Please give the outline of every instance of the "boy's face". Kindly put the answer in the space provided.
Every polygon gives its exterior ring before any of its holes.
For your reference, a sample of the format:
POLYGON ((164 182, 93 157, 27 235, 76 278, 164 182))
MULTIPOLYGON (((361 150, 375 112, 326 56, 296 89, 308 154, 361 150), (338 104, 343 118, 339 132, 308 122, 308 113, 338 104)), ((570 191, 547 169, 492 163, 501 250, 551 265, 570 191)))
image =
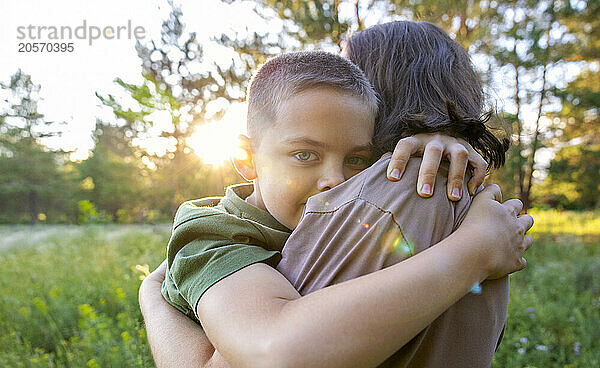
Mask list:
POLYGON ((374 117, 361 99, 329 88, 320 88, 305 91, 290 98, 281 105, 277 121, 269 126, 252 153, 252 158, 256 175, 254 182, 255 191, 248 201, 258 207, 266 210, 285 226, 293 230, 297 226, 309 197, 334 187, 366 168, 371 158, 371 143, 374 127, 374 117))

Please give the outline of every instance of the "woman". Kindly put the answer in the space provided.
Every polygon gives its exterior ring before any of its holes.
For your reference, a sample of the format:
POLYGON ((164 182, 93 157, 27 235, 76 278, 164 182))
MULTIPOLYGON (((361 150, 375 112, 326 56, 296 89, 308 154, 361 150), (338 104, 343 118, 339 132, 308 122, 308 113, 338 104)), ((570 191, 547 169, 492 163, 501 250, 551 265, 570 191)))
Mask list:
MULTIPOLYGON (((464 248, 449 246, 452 236, 439 242, 436 246, 393 266, 304 296, 283 293, 288 299, 279 296, 279 303, 272 301, 260 287, 272 281, 285 288, 272 270, 265 270, 257 285, 248 278, 251 266, 223 280, 209 290, 203 297, 210 307, 206 314, 220 323, 206 325, 211 338, 229 360, 238 364, 249 363, 234 350, 265 334, 273 334, 272 344, 264 347, 263 354, 250 355, 253 364, 313 366, 373 366, 381 363, 408 342, 469 291, 473 283, 489 278, 499 278, 524 267, 522 253, 531 243, 530 237, 517 235, 531 226, 533 220, 528 216, 516 217, 522 206, 516 199, 499 205, 499 189, 493 187, 487 189, 475 199, 465 221, 473 225, 467 231, 474 234, 483 229, 489 233, 511 235, 511 244, 495 255, 496 264, 481 275, 477 264, 472 263, 478 258, 467 243, 473 239, 465 238, 464 248), (257 288, 251 298, 242 300, 235 295, 241 288, 257 288), (324 331, 318 328, 330 318, 339 324, 324 331), (264 314, 264 319, 249 321, 244 313, 264 314), (277 326, 293 326, 294 332, 276 330, 277 326), (506 219, 503 223, 487 222, 485 218, 506 219), (323 312, 322 305, 330 308, 331 316, 323 312), (234 303, 227 304, 228 296, 235 296, 234 303), (506 218, 506 213, 514 213, 511 219, 506 218)), ((482 109, 481 99, 469 103, 472 97, 477 95, 478 85, 459 86, 465 90, 455 97, 433 88, 434 93, 452 100, 457 106, 457 112, 451 103, 441 112, 437 100, 412 100, 410 93, 417 91, 420 97, 427 95, 420 86, 431 83, 443 89, 448 86, 439 84, 413 62, 426 55, 412 55, 412 61, 401 47, 387 47, 388 53, 378 54, 373 43, 382 37, 375 37, 368 42, 358 42, 367 32, 361 32, 349 41, 348 56, 363 69, 384 100, 380 112, 380 123, 376 129, 376 140, 382 150, 390 147, 390 143, 408 133, 439 131, 461 135, 483 150, 494 163, 500 163, 499 152, 504 153, 502 145, 490 143, 491 138, 478 119, 482 109), (394 81, 415 87, 395 96, 381 81, 394 81), (477 128, 479 133, 471 135, 467 128, 477 128), (364 68, 369 61, 380 68, 364 68), (460 119, 458 112, 469 119, 460 119), (404 70, 404 64, 412 66, 404 70)), ((150 307, 147 290, 153 289, 142 286, 140 302, 148 325, 149 339, 157 365, 224 364, 223 358, 208 343, 201 330, 182 315, 178 316, 161 305, 150 307), (156 333, 155 323, 166 320, 167 325, 179 327, 162 330, 165 334, 156 333), (176 345, 165 341, 170 338, 178 338, 176 345), (172 360, 172 352, 185 353, 172 360)), ((397 27, 398 22, 382 26, 386 40, 403 41, 405 35, 423 29, 422 22, 417 26, 397 27)), ((439 40, 431 34, 436 30, 426 29, 417 42, 435 45, 439 40)), ((447 78, 458 83, 463 75, 453 75, 451 67, 447 78)), ((452 194, 456 183, 449 179, 452 194)), ((491 245, 487 250, 493 253, 497 250, 491 245)), ((410 172, 415 173, 414 167, 409 166, 410 172)), ((337 195, 326 191, 324 195, 337 195)), ((359 270, 354 277, 364 273, 359 270)), ((459 90, 453 84, 451 90, 459 90)))

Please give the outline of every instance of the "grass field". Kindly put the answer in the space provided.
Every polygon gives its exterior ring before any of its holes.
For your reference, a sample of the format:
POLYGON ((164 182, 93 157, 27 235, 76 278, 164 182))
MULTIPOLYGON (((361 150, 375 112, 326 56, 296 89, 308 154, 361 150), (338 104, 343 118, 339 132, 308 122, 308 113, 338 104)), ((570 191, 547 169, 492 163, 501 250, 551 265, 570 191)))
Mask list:
MULTIPOLYGON (((170 226, 111 225, 107 226, 0 226, 0 267, 0 367, 153 367, 137 302, 137 293, 141 276, 160 263, 164 256, 170 226)), ((534 246, 528 253, 528 269, 511 276, 511 300, 509 308, 509 321, 503 342, 495 358, 493 367, 600 367, 600 213, 577 213, 545 211, 535 211, 534 246)))

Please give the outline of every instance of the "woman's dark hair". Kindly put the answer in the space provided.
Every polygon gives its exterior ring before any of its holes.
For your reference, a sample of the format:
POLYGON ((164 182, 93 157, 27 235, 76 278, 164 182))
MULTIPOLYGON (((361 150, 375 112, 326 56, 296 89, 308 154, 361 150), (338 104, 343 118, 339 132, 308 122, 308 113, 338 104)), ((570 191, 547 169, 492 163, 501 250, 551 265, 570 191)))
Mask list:
POLYGON ((429 133, 438 132, 466 140, 483 155, 490 165, 497 168, 504 164, 506 151, 510 141, 505 138, 501 141, 492 134, 486 125, 492 116, 492 111, 483 114, 484 96, 481 81, 474 70, 467 52, 441 29, 429 22, 398 21, 371 27, 352 36, 346 44, 346 56, 363 70, 379 95, 380 103, 374 138, 375 145, 381 152, 392 151, 397 141, 402 138, 419 133, 429 133))

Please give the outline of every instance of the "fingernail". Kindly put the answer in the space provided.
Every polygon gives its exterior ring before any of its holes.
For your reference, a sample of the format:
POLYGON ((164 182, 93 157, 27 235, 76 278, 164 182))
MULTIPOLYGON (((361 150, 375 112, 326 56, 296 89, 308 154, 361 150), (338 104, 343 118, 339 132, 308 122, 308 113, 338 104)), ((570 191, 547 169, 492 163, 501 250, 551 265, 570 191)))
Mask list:
POLYGON ((420 191, 421 194, 430 195, 431 193, 431 186, 428 184, 423 184, 420 191))
POLYGON ((459 199, 460 197, 460 192, 459 188, 453 188, 451 192, 451 197, 456 198, 454 199, 459 199))
POLYGON ((400 175, 400 173, 398 169, 396 168, 394 168, 390 174, 390 177, 396 179, 396 180, 399 179, 400 175))

